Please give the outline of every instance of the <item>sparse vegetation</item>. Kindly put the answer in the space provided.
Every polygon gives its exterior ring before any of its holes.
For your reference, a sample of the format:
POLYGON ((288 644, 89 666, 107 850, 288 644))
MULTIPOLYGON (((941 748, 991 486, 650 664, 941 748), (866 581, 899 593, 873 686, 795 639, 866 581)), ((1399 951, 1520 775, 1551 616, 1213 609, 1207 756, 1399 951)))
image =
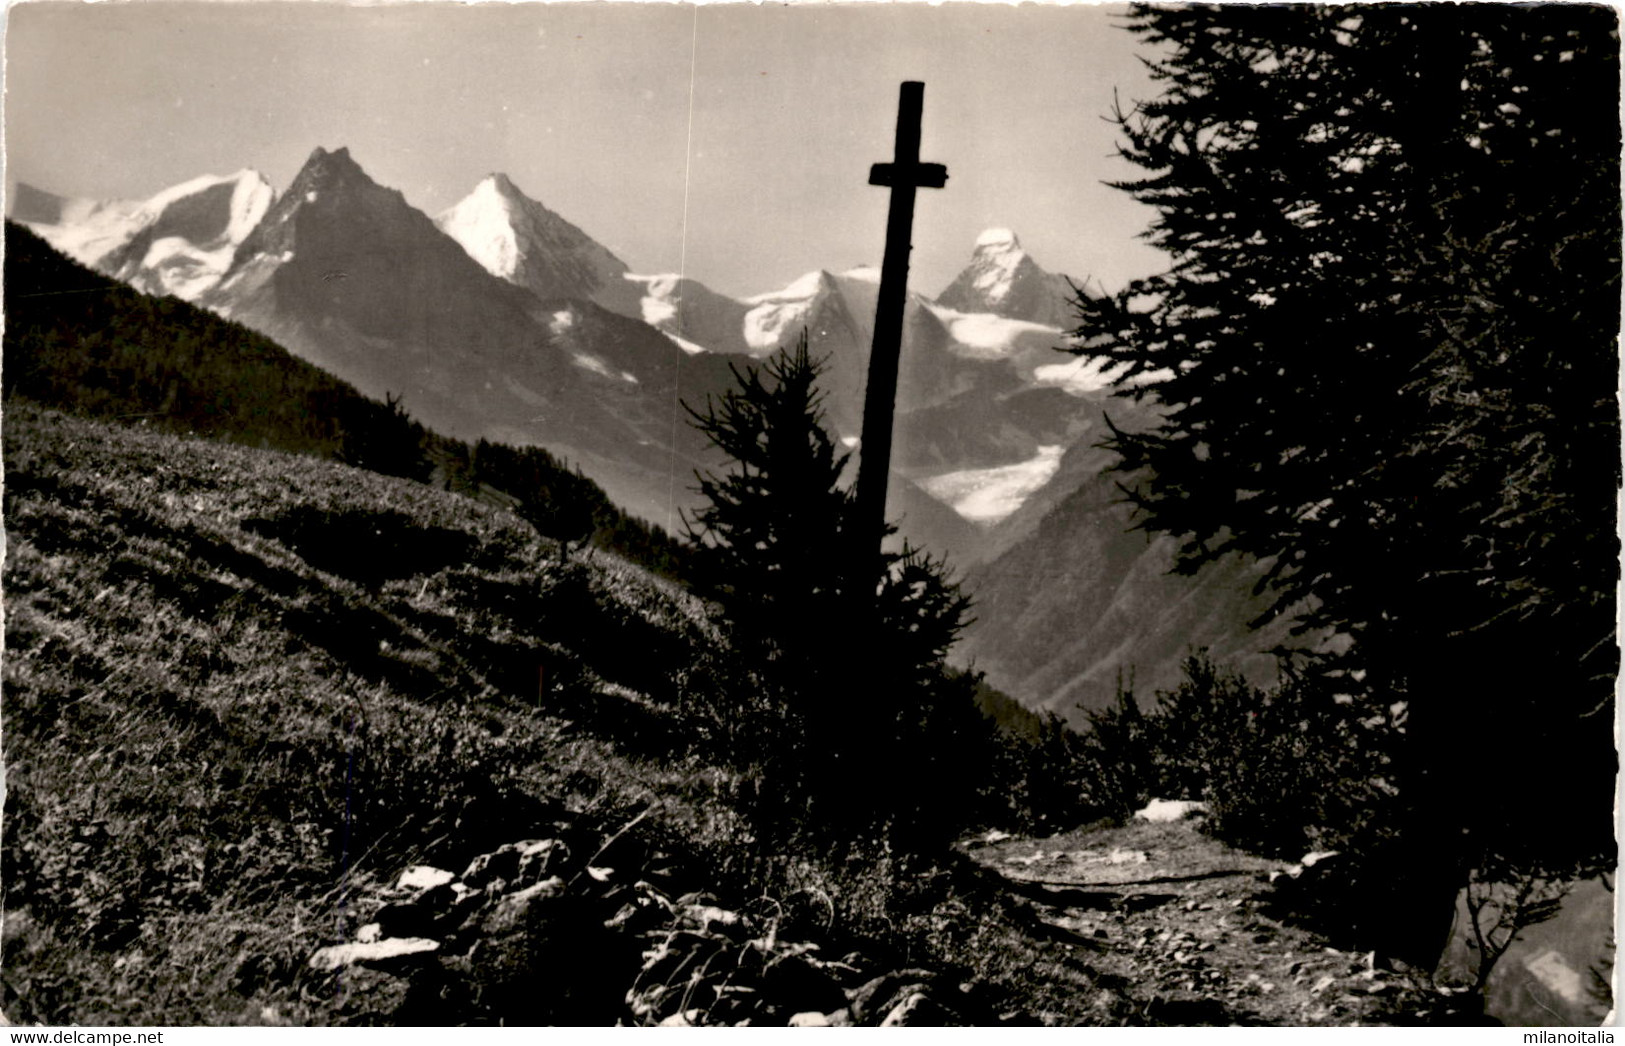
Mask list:
POLYGON ((622 831, 639 874, 705 891, 781 941, 817 942, 828 960, 858 952, 865 972, 926 970, 958 1020, 1075 1023, 1127 1018, 1131 1005, 1099 994, 1088 963, 1042 959, 1025 903, 1004 894, 1003 880, 938 847, 914 852, 877 839, 839 848, 786 846, 760 837, 762 778, 713 755, 737 720, 688 714, 712 701, 715 671, 740 678, 708 608, 670 583, 595 550, 561 563, 554 546, 504 511, 418 484, 313 459, 85 420, 16 402, 5 415, 7 559, 5 931, 0 1007, 13 1022, 210 1024, 642 1019, 623 1008, 640 970, 636 951, 555 920, 535 944, 551 970, 602 945, 629 978, 613 993, 565 994, 540 1009, 528 951, 502 945, 489 967, 448 957, 445 977, 358 969, 346 979, 308 965, 318 949, 352 940, 391 901, 394 878, 412 863, 458 869, 514 840, 567 836, 578 858, 622 831), (381 554, 344 557, 326 530, 375 541, 381 554))
POLYGON ((330 1018, 301 996, 304 957, 346 931, 348 895, 411 858, 455 864, 546 821, 553 804, 630 807, 654 781, 684 777, 679 769, 630 765, 601 738, 611 733, 649 751, 674 730, 640 689, 675 670, 667 655, 714 642, 695 602, 632 567, 593 559, 568 578, 540 567, 548 552, 525 526, 462 499, 313 460, 86 423, 16 403, 7 410, 6 915, 5 1013, 14 1020, 93 1023, 202 1023, 261 1020, 265 1007, 294 1022, 330 1018), (312 539, 317 520, 412 538, 391 557, 344 556, 312 539), (581 634, 670 637, 623 659, 580 647, 581 634), (635 618, 645 635, 620 629, 635 618))
POLYGON ((1280 685, 1263 689, 1220 667, 1202 651, 1186 659, 1184 680, 1175 689, 1158 693, 1148 709, 1121 683, 1116 704, 1091 714, 1087 730, 1072 734, 1053 719, 1045 733, 1042 777, 1051 797, 1033 805, 1059 823, 1121 822, 1152 799, 1192 799, 1206 803, 1203 831, 1248 851, 1292 860, 1309 850, 1340 850, 1365 837, 1389 815, 1394 792, 1387 778, 1387 759, 1399 721, 1392 710, 1367 710, 1315 680, 1290 676, 1280 685))

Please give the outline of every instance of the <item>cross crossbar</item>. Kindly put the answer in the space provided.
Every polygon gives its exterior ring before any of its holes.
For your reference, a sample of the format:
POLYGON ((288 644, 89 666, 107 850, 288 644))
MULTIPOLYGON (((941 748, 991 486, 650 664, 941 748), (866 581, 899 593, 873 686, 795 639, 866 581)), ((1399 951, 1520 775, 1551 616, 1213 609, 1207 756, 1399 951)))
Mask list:
POLYGON ((900 165, 889 163, 872 164, 869 180, 870 185, 890 187, 896 185, 911 184, 916 187, 929 188, 941 188, 945 186, 948 178, 946 165, 931 163, 917 163, 901 168, 904 175, 900 178, 895 177, 900 165))

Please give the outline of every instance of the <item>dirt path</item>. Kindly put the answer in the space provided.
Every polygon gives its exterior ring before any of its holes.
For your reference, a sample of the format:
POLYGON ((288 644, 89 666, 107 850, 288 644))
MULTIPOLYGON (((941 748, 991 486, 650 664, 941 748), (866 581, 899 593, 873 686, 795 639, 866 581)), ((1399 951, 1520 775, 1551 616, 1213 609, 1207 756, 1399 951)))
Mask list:
POLYGON ((1055 949, 1092 967, 1098 984, 1113 985, 1140 1016, 1126 1023, 1208 1025, 1334 1025, 1411 1023, 1438 1000, 1402 976, 1372 967, 1370 956, 1333 949, 1313 934, 1265 915, 1271 889, 1268 875, 1286 864, 1244 854, 1202 835, 1189 821, 1067 833, 1044 839, 975 840, 965 846, 969 856, 1004 877, 1011 892, 1031 906, 1038 932, 1055 949))

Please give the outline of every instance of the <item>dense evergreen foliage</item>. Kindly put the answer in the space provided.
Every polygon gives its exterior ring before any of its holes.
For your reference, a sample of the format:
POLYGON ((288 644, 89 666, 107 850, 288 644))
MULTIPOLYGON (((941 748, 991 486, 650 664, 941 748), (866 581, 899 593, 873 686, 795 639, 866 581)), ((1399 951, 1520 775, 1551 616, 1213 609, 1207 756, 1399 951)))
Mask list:
POLYGON ((248 328, 174 298, 153 298, 66 259, 29 230, 10 222, 6 226, 4 395, 88 415, 332 459, 374 471, 424 481, 507 504, 548 537, 603 547, 670 575, 681 572, 681 547, 668 535, 619 511, 595 484, 542 448, 516 448, 480 441, 476 447, 432 433, 410 419, 393 398, 380 404, 248 328))
POLYGON ((688 522, 700 582, 722 607, 733 644, 756 673, 747 689, 756 703, 756 738, 767 763, 765 785, 777 798, 767 818, 776 828, 810 823, 844 832, 888 824, 893 837, 919 841, 966 826, 991 791, 1000 745, 989 718, 978 711, 978 679, 948 670, 942 660, 965 624, 970 604, 941 561, 907 547, 876 561, 886 572, 861 579, 850 569, 855 501, 841 479, 847 460, 823 426, 818 364, 810 359, 804 334, 799 347, 756 367, 736 371, 739 386, 691 413, 698 427, 734 462, 726 475, 701 475, 699 489, 708 501, 688 522))
POLYGON ((1309 599, 1305 625, 1335 628, 1354 642, 1325 668, 1376 705, 1409 704, 1397 770, 1409 807, 1395 868, 1437 876, 1408 892, 1431 908, 1434 934, 1466 867, 1495 854, 1556 866, 1610 853, 1615 605, 1620 428, 1616 401, 1620 266, 1617 15, 1601 6, 1136 7, 1131 28, 1154 49, 1160 96, 1120 115, 1124 156, 1147 173, 1120 187, 1157 211, 1149 239, 1171 255, 1171 267, 1107 300, 1080 302, 1083 332, 1168 410, 1160 427, 1113 439, 1125 470, 1150 470, 1132 493, 1148 528, 1184 536, 1183 565, 1192 571, 1232 548, 1266 560, 1276 611, 1309 599), (1540 778, 1562 765, 1562 784, 1535 789, 1510 763, 1540 778))

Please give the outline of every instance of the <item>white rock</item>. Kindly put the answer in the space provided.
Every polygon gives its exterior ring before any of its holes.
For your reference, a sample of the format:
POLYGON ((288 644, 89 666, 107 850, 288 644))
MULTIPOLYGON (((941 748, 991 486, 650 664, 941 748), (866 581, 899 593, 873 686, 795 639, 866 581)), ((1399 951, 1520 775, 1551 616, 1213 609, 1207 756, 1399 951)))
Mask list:
POLYGON ((697 1026, 701 1016, 701 1011, 696 1008, 675 1013, 659 1022, 659 1027, 692 1027, 697 1026))
POLYGON ((832 1026, 831 1022, 824 1014, 817 1011, 807 1011, 794 1014, 788 1021, 788 1027, 827 1027, 832 1026))
POLYGON ((440 942, 425 938, 391 938, 370 942, 361 942, 325 947, 314 953, 309 960, 309 966, 318 970, 333 970, 357 963, 376 962, 432 952, 440 949, 440 942))
POLYGON ((883 1028, 907 1026, 914 1016, 916 1012, 926 1000, 926 996, 920 992, 915 992, 910 994, 883 1019, 879 1026, 883 1028))
POLYGON ((415 890, 430 889, 453 881, 456 877, 452 872, 426 865, 415 865, 406 869, 401 875, 397 883, 397 888, 415 890))
POLYGON ((1207 811, 1207 804, 1199 801, 1154 799, 1149 804, 1134 815, 1135 819, 1156 823, 1174 822, 1207 811))

